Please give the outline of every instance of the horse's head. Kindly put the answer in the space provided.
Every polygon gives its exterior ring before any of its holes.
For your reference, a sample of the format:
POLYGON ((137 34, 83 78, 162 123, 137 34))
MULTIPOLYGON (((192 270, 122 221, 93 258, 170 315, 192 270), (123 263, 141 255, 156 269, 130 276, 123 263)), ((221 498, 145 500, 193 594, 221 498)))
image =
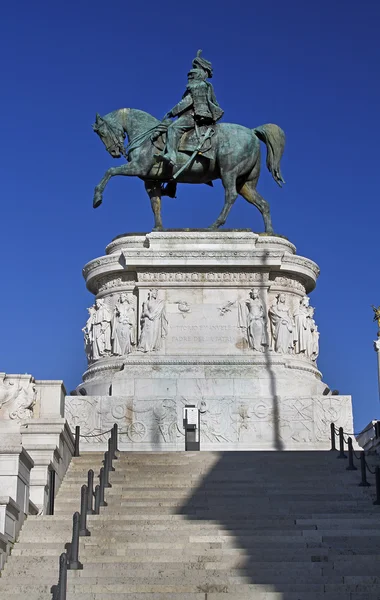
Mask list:
POLYGON ((124 142, 126 135, 122 124, 116 116, 116 110, 115 113, 110 113, 102 117, 97 113, 95 122, 93 126, 94 131, 97 133, 104 144, 106 149, 113 158, 120 158, 122 154, 125 156, 124 142))

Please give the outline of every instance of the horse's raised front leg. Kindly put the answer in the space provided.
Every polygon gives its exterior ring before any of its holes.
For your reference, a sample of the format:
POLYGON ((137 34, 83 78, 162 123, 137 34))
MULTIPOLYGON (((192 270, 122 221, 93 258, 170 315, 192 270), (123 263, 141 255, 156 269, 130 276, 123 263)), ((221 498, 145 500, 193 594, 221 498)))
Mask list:
POLYGON ((232 206, 236 199, 238 195, 236 187, 236 173, 231 173, 227 175, 222 175, 222 182, 225 189, 225 200, 223 208, 220 214, 216 220, 209 228, 213 230, 217 229, 225 223, 232 206))
POLYGON ((145 187, 150 199, 155 221, 154 230, 162 230, 163 228, 161 214, 161 198, 162 192, 160 184, 154 181, 145 181, 145 187))
POLYGON ((132 163, 128 163, 117 167, 108 169, 99 184, 95 187, 93 203, 93 207, 96 208, 102 203, 102 198, 104 190, 108 182, 112 177, 117 176, 140 176, 144 173, 141 173, 141 168, 139 165, 132 163))

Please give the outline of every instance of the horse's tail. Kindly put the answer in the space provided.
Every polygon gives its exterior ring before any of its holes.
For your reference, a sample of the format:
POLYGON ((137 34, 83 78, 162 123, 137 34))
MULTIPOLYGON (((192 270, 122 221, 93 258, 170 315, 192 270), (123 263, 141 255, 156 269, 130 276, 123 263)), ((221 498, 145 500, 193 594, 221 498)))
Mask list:
POLYGON ((280 170, 280 163, 285 144, 285 133, 279 126, 270 123, 258 127, 253 130, 254 134, 263 142, 267 145, 267 157, 266 161, 267 167, 277 184, 282 188, 282 183, 285 183, 280 170))

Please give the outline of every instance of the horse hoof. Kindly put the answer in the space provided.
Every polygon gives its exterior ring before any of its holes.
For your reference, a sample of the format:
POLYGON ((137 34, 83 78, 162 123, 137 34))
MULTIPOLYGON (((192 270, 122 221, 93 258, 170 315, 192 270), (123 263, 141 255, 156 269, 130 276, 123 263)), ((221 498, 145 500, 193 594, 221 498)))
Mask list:
POLYGON ((100 195, 95 194, 93 201, 93 208, 96 208, 102 204, 102 196, 100 195))

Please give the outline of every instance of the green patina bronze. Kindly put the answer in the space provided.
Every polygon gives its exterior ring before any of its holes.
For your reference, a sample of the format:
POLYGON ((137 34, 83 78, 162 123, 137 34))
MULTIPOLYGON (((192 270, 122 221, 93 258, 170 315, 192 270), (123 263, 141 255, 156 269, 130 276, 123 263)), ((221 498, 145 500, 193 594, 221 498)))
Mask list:
POLYGON ((213 180, 221 179, 225 190, 225 201, 222 211, 210 229, 215 229, 224 224, 231 208, 239 194, 258 208, 262 214, 266 233, 273 233, 269 204, 256 190, 261 164, 259 139, 267 145, 267 166, 274 179, 280 186, 284 181, 279 167, 285 144, 285 135, 281 128, 274 124, 268 124, 252 129, 235 124, 217 123, 224 114, 217 101, 212 84, 208 80, 213 75, 211 63, 203 58, 199 50, 188 74, 188 82, 182 98, 165 116, 161 121, 141 110, 124 108, 112 112, 102 117, 98 113, 93 129, 98 134, 110 155, 115 158, 126 157, 127 164, 109 169, 95 189, 93 206, 97 208, 101 203, 104 190, 110 178, 117 175, 136 176, 143 180, 150 198, 155 219, 155 230, 162 230, 161 207, 161 197, 167 195, 175 198, 177 183, 204 183, 212 186, 213 180), (127 136, 129 146, 123 147, 127 136))

